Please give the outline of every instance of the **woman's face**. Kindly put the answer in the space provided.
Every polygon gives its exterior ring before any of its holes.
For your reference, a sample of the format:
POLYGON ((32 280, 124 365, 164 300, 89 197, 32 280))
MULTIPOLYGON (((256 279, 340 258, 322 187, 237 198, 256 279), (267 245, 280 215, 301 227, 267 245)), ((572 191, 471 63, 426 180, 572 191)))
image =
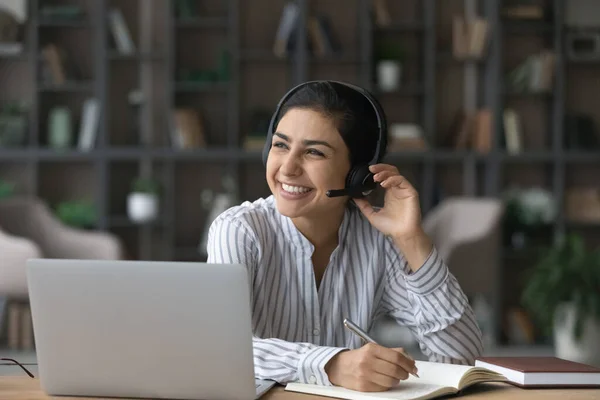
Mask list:
POLYGON ((266 177, 271 191, 274 195, 279 212, 291 218, 317 216, 323 215, 330 211, 344 207, 348 197, 330 198, 326 196, 327 190, 344 188, 346 176, 350 168, 349 154, 348 149, 332 120, 315 111, 307 109, 293 108, 286 112, 279 122, 272 139, 272 145, 268 156, 266 177))

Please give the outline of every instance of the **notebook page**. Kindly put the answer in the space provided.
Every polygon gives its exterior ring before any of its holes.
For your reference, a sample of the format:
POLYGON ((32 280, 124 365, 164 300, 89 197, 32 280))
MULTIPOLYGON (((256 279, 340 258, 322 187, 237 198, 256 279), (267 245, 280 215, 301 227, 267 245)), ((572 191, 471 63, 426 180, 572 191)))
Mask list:
POLYGON ((461 379, 469 370, 473 369, 473 366, 430 362, 417 360, 415 363, 418 369, 419 379, 409 374, 409 378, 405 382, 410 382, 425 383, 440 386, 445 386, 457 388, 461 379))
POLYGON ((407 400, 421 400, 433 398, 445 394, 454 394, 453 390, 445 390, 438 385, 403 381, 403 382, 387 391, 381 392, 364 392, 356 391, 340 387, 336 387, 297 383, 288 383, 285 390, 330 397, 352 400, 375 400, 384 399, 407 400))
POLYGON ((339 387, 334 387, 295 383, 290 383, 286 386, 286 390, 352 400, 394 399, 403 400, 407 400, 428 399, 439 395, 455 393, 458 390, 452 389, 448 390, 447 387, 452 387, 457 388, 460 381, 463 375, 473 368, 472 366, 455 365, 421 361, 415 361, 418 370, 419 378, 414 377, 410 374, 408 379, 402 381, 396 386, 385 392, 365 392, 355 391, 339 387))

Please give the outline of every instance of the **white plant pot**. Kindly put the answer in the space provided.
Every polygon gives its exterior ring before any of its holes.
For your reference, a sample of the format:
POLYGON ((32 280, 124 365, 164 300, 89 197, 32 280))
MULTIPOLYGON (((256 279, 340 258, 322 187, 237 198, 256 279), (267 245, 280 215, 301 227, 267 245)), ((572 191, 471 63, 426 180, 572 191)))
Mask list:
POLYGON ((557 310, 554 326, 554 344, 557 357, 598 367, 600 367, 600 320, 589 318, 584 323, 582 336, 578 342, 573 335, 576 318, 576 308, 571 304, 566 304, 557 310))
POLYGON ((389 92, 399 90, 401 81, 402 66, 400 62, 388 60, 384 61, 380 61, 377 65, 377 80, 379 89, 384 92, 389 92))
POLYGON ((127 202, 127 207, 128 217, 133 221, 139 223, 143 223, 152 221, 156 219, 158 215, 159 201, 158 196, 156 195, 145 193, 132 193, 128 195, 127 202))

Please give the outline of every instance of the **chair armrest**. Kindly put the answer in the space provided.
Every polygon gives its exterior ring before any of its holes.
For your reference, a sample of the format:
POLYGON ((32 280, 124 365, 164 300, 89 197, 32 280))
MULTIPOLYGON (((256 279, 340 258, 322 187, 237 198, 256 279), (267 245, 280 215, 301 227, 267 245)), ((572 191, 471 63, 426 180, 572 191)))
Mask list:
POLYGON ((0 230, 0 267, 0 295, 15 298, 28 298, 28 291, 26 271, 26 261, 30 258, 40 258, 42 253, 38 246, 33 241, 20 237, 10 235, 5 232, 0 230))
POLYGON ((54 225, 53 230, 52 239, 48 238, 47 241, 48 246, 45 250, 45 256, 49 258, 82 259, 105 259, 114 260, 123 258, 123 249, 121 243, 116 236, 107 232, 97 231, 88 231, 69 227, 65 225, 54 225))

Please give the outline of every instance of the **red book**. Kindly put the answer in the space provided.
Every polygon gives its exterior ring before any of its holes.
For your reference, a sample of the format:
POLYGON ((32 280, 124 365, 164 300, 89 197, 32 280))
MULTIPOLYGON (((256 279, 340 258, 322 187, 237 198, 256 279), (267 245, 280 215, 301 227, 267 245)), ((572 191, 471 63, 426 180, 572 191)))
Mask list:
POLYGON ((600 369, 592 366, 566 360, 554 357, 481 357, 476 360, 475 366, 483 367, 499 373, 505 376, 509 382, 522 387, 595 387, 600 386, 600 369))

